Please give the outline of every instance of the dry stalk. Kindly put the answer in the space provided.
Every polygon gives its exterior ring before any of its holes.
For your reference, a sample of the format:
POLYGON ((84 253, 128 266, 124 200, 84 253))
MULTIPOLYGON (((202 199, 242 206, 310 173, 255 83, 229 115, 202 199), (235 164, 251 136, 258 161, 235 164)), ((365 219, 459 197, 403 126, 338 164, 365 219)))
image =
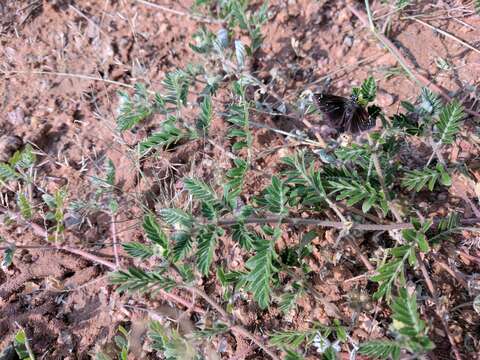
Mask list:
POLYGON ((212 24, 222 24, 226 23, 222 20, 209 18, 207 17, 199 16, 178 10, 170 8, 166 6, 162 5, 143 0, 134 0, 134 1, 143 5, 151 7, 161 11, 188 18, 197 22, 212 24))
MULTIPOLYGON (((374 28, 371 28, 367 15, 361 10, 349 4, 348 3, 347 8, 361 21, 364 26, 369 27, 374 36, 383 44, 396 59, 413 80, 422 85, 439 94, 448 101, 451 101, 452 99, 447 92, 435 84, 429 79, 416 71, 414 66, 411 61, 407 59, 391 41, 381 33, 374 28)), ((473 116, 480 117, 480 113, 477 112, 470 109, 465 109, 466 112, 473 116)))

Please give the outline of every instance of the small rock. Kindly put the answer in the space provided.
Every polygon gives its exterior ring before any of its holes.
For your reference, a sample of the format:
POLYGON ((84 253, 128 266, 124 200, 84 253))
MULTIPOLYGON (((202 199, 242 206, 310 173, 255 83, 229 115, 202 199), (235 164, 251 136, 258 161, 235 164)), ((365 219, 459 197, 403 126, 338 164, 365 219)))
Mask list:
POLYGON ((299 4, 298 4, 296 0, 289 0, 288 3, 288 13, 290 17, 297 17, 301 15, 301 8, 299 4))
POLYGON ((352 47, 354 40, 354 38, 352 36, 348 35, 344 37, 343 44, 349 48, 352 47))
POLYGON ((7 136, 4 136, 0 137, 0 162, 4 162, 8 161, 15 151, 17 151, 22 145, 23 144, 22 139, 17 136, 5 135, 7 136))
POLYGON ((334 51, 334 55, 335 57, 340 59, 344 57, 346 53, 347 49, 346 49, 342 47, 337 47, 334 51))
POLYGON ((392 67, 397 65, 397 61, 395 57, 394 57, 389 53, 385 53, 387 54, 381 55, 377 58, 376 62, 379 66, 388 67, 392 67))
POLYGON ((23 109, 17 106, 15 110, 8 113, 7 116, 8 121, 13 125, 18 126, 22 125, 25 121, 25 115, 23 109))
POLYGON ((471 142, 465 140, 461 140, 459 144, 460 147, 462 151, 469 152, 473 151, 474 145, 470 143, 471 142))
POLYGON ((305 42, 304 42, 302 47, 304 52, 308 53, 313 47, 314 45, 314 43, 311 38, 307 38, 305 42))
POLYGON ((85 35, 90 38, 92 39, 98 37, 100 33, 99 27, 95 22, 93 18, 92 17, 92 21, 89 21, 87 27, 85 31, 85 35))
POLYGON ((68 229, 73 228, 78 226, 79 227, 83 222, 82 216, 81 215, 74 212, 67 212, 65 216, 64 223, 66 228, 68 229))
POLYGON ((345 8, 346 9, 342 9, 339 13, 338 18, 337 18, 339 23, 341 23, 341 24, 346 22, 350 22, 351 16, 352 16, 350 11, 349 10, 345 8))
POLYGON ((394 96, 388 93, 384 92, 379 92, 377 95, 376 101, 379 105, 381 107, 387 107, 393 105, 393 104, 395 101, 395 100, 394 96))

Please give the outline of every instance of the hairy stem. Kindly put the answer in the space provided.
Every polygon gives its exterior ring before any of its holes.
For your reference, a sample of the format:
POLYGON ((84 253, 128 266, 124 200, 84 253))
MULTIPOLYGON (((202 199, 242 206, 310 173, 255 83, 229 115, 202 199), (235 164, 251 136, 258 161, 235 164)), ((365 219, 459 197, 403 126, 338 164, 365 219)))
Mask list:
POLYGON ((116 223, 115 216, 112 212, 111 214, 111 225, 110 225, 113 242, 113 247, 115 259, 116 268, 119 268, 120 266, 120 262, 118 252, 118 245, 116 227, 116 223))
POLYGON ((296 218, 273 216, 268 217, 258 217, 236 218, 227 218, 216 221, 215 224, 219 226, 226 226, 224 227, 232 226, 240 222, 247 224, 262 224, 277 223, 280 221, 282 223, 294 225, 313 225, 323 227, 327 227, 339 229, 343 229, 347 228, 366 231, 386 231, 400 229, 409 229, 414 227, 409 223, 376 224, 348 223, 314 219, 296 218))

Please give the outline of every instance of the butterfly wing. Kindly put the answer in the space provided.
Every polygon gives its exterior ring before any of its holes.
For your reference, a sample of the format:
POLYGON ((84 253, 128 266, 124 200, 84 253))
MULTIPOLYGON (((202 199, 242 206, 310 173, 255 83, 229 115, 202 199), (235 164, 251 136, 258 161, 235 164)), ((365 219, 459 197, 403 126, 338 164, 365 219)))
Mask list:
POLYGON ((314 98, 317 106, 322 113, 326 116, 329 121, 338 131, 342 132, 347 131, 352 133, 356 133, 367 130, 375 126, 375 119, 370 117, 366 109, 356 103, 354 100, 339 96, 321 93, 319 94, 315 94, 314 98))
POLYGON ((334 95, 319 93, 321 94, 315 94, 314 98, 317 106, 319 110, 323 113, 332 124, 336 127, 343 124, 345 113, 346 105, 349 99, 339 96, 334 95))
POLYGON ((346 111, 352 115, 346 120, 345 125, 346 130, 352 133, 356 133, 368 130, 375 126, 375 118, 370 116, 365 108, 355 103, 351 107, 351 111, 346 111))

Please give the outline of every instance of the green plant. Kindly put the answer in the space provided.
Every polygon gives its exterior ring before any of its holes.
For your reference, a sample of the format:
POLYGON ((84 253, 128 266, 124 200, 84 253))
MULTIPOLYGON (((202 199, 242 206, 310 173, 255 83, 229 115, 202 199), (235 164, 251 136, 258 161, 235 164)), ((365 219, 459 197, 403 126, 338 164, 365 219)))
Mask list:
MULTIPOLYGON (((224 118, 230 125, 228 135, 232 142, 232 150, 237 156, 222 180, 210 184, 196 177, 187 177, 183 179, 184 188, 194 200, 188 210, 165 208, 159 212, 162 223, 152 214, 146 214, 143 223, 145 236, 151 243, 130 242, 122 245, 127 253, 142 260, 157 256, 163 263, 162 268, 152 271, 133 268, 112 273, 112 283, 120 285, 119 290, 141 291, 190 287, 192 276, 210 274, 216 258, 215 254, 220 237, 231 236, 248 255, 243 272, 226 272, 222 269, 216 270, 218 279, 225 289, 225 298, 240 290, 247 291, 263 310, 272 307, 272 297, 279 295, 280 310, 287 312, 292 309, 299 294, 309 293, 301 278, 308 276, 308 268, 302 268, 305 272, 294 285, 298 293, 282 292, 279 280, 282 274, 287 274, 290 266, 302 266, 303 260, 310 255, 304 246, 296 254, 301 257, 292 262, 287 251, 279 255, 274 247, 283 233, 282 222, 300 211, 314 213, 323 208, 331 208, 344 224, 343 235, 348 234, 348 223, 337 204, 344 200, 349 207, 360 203, 363 214, 377 209, 386 217, 391 211, 391 198, 400 186, 410 190, 420 191, 426 187, 432 192, 437 182, 449 187, 451 181, 448 169, 439 163, 433 169, 426 167, 422 170, 401 168, 391 160, 398 148, 398 136, 412 136, 404 129, 410 118, 409 113, 415 113, 424 120, 424 128, 411 122, 410 127, 415 126, 415 136, 424 133, 427 126, 440 144, 448 144, 456 133, 461 112, 456 103, 443 107, 432 93, 423 90, 418 106, 405 103, 408 113, 393 116, 383 133, 373 133, 369 144, 353 144, 338 149, 331 155, 333 160, 322 168, 316 168, 313 154, 300 151, 282 160, 286 167, 280 176, 273 176, 270 184, 249 204, 239 206, 238 200, 244 191, 244 185, 252 160, 252 135, 249 123, 250 105, 245 92, 252 84, 241 79, 233 83, 232 94, 236 101, 229 106, 224 118), (263 224, 266 216, 273 219, 255 231, 250 227, 251 223, 263 224), (181 281, 175 280, 170 273, 172 269, 183 277, 181 281), (381 173, 377 171, 376 158, 383 169, 381 173), (438 113, 438 124, 433 120, 438 113), (187 278, 183 275, 185 270, 189 274, 187 278)), ((400 289, 406 284, 406 272, 416 267, 418 253, 428 254, 429 246, 427 238, 432 222, 422 223, 414 219, 411 228, 401 231, 402 244, 386 250, 387 259, 378 266, 377 274, 370 278, 379 285, 373 298, 391 300, 394 289, 400 289)), ((272 337, 272 344, 285 345, 290 357, 300 356, 296 351, 301 344, 311 343, 307 335, 293 331, 292 333, 278 333, 272 337)), ((199 116, 196 128, 204 137, 208 137, 208 127, 215 113, 211 98, 206 97, 199 105, 199 116)), ((353 89, 360 103, 365 105, 375 100, 376 86, 373 78, 368 78, 360 88, 353 89)), ((181 94, 184 87, 171 85, 169 101, 179 109, 185 104, 181 94)), ((387 342, 374 343, 379 347, 383 346, 383 351, 395 356, 400 349, 387 342)), ((336 350, 326 348, 323 357, 334 358, 336 350)), ((422 350, 411 345, 404 345, 413 352, 422 350)), ((398 298, 394 301, 397 311, 402 303, 398 298)), ((345 341, 346 337, 343 333, 336 338, 345 341)), ((326 332, 321 338, 326 340, 331 332, 326 332)), ((163 141, 171 141, 167 135, 163 141)), ((365 344, 362 351, 370 348, 365 344)))
POLYGON ((314 349, 317 353, 321 355, 323 359, 337 359, 337 354, 340 350, 340 344, 341 344, 347 341, 347 333, 345 328, 341 326, 339 321, 335 320, 332 326, 325 326, 320 324, 316 324, 310 329, 306 331, 282 331, 276 332, 271 335, 271 343, 285 349, 288 355, 293 358, 302 358, 302 356, 293 350, 302 346, 305 350, 310 348, 314 349))
POLYGON ((197 353, 194 347, 191 343, 184 339, 176 330, 163 327, 158 321, 152 321, 149 325, 149 331, 147 335, 152 343, 153 349, 163 355, 166 359, 171 360, 175 359, 198 360, 202 358, 197 353))
POLYGON ((13 346, 18 357, 22 360, 35 360, 35 356, 30 346, 30 344, 25 331, 22 327, 20 330, 18 330, 14 337, 13 346))
POLYGON ((400 359, 401 350, 404 349, 415 354, 421 354, 433 349, 434 345, 426 335, 427 329, 424 321, 420 319, 417 309, 416 297, 415 292, 410 296, 405 288, 400 288, 398 296, 391 305, 393 322, 392 326, 397 336, 395 340, 375 340, 360 344, 359 353, 369 356, 376 359, 386 359, 390 357, 395 360, 400 359))
POLYGON ((405 8, 406 7, 411 4, 411 0, 397 0, 395 4, 395 6, 397 10, 401 10, 405 8))
POLYGON ((434 169, 425 168, 421 170, 416 170, 408 171, 403 179, 402 184, 407 190, 414 190, 418 192, 425 188, 426 185, 431 192, 434 188, 436 183, 439 182, 445 186, 451 186, 451 177, 445 169, 441 164, 437 164, 434 169))
MULTIPOLYGON (((455 101, 445 105, 437 95, 424 88, 415 102, 402 102, 403 111, 389 117, 376 105, 377 85, 372 75, 351 91, 355 101, 368 110, 369 116, 381 118, 383 126, 348 143, 331 138, 323 149, 311 151, 312 141, 285 147, 286 157, 262 163, 254 125, 264 116, 262 109, 282 108, 279 112, 299 120, 299 116, 312 116, 314 106, 302 97, 298 102, 298 109, 285 103, 272 89, 276 85, 265 85, 250 67, 263 41, 261 26, 267 21, 268 5, 256 6, 241 0, 197 0, 194 9, 203 16, 215 16, 223 25, 215 34, 207 27, 199 28, 189 48, 198 55, 198 62, 166 73, 158 90, 137 82, 132 90, 119 93, 116 139, 128 150, 123 155, 133 163, 130 170, 145 185, 173 184, 174 190, 161 196, 154 191, 125 194, 113 160, 100 156, 95 174, 90 176, 93 192, 72 200, 64 186, 48 193, 34 183, 35 153, 30 145, 15 154, 9 162, 0 164, 0 184, 16 195, 16 221, 32 226, 42 216, 48 238, 61 247, 68 213, 80 214, 86 221, 92 213, 109 214, 112 242, 116 247, 115 216, 126 211, 130 220, 136 214, 142 231, 113 250, 132 258, 112 264, 101 258, 101 263, 111 268, 110 281, 121 292, 141 292, 137 299, 162 297, 186 308, 177 320, 167 318, 150 323, 147 337, 151 351, 168 359, 202 359, 202 343, 231 334, 247 339, 266 356, 298 360, 315 352, 325 359, 336 359, 342 351, 355 355, 357 344, 353 338, 361 309, 354 308, 351 322, 318 291, 319 266, 327 271, 346 264, 354 276, 370 281, 368 295, 381 309, 384 303, 391 305, 392 321, 378 320, 386 338, 364 342, 358 352, 376 358, 399 358, 402 352, 421 357, 434 347, 428 337, 429 329, 420 318, 416 294, 410 295, 404 288, 421 276, 429 284, 425 263, 436 257, 435 249, 461 230, 461 220, 455 211, 442 218, 427 218, 415 201, 417 195, 433 195, 440 188, 450 186, 457 168, 445 161, 441 152, 453 144, 465 117, 460 103, 455 101), (213 171, 195 171, 196 163, 190 159, 158 179, 154 163, 168 160, 167 152, 174 152, 183 147, 213 158, 213 171), (282 319, 302 311, 302 301, 325 309, 325 324, 313 323, 298 330, 282 319), (244 326, 235 308, 247 304, 259 322, 273 314, 279 317, 279 328, 269 329, 268 341, 261 326, 244 326), (218 147, 218 124, 225 127, 222 152, 229 160, 217 166, 216 157, 207 151, 210 145, 218 147), (426 158, 413 155, 410 147, 412 140, 423 143, 429 152, 426 158), (186 334, 179 325, 195 311, 198 320, 186 334), (128 131, 137 135, 137 144, 127 144, 128 131), (395 337, 390 340, 389 321, 395 337), (279 104, 268 103, 269 95, 279 104), (248 39, 240 42, 241 35, 248 35, 248 39)), ((128 358, 130 333, 120 326, 114 352, 120 360, 128 358)), ((3 267, 11 266, 16 245, 3 240, 3 267)), ((397 10, 404 9, 410 1, 397 1, 397 10)), ((111 353, 96 354, 98 359, 110 359, 111 353)))
MULTIPOLYGON (((261 31, 261 27, 267 20, 268 3, 264 2, 260 8, 256 11, 251 11, 249 8, 249 2, 244 0, 227 0, 223 1, 219 1, 216 8, 218 18, 224 20, 228 28, 232 30, 237 28, 241 31, 247 33, 250 39, 250 44, 245 47, 245 52, 251 55, 261 46, 263 39, 261 31)), ((200 9, 201 6, 210 5, 210 1, 196 1, 195 8, 200 9)), ((199 52, 205 49, 205 45, 198 47, 190 45, 193 49, 199 52)), ((243 43, 240 48, 244 48, 243 43)))
MULTIPOLYGON (((398 150, 398 138, 431 134, 441 144, 448 145, 457 132, 462 113, 456 102, 444 107, 433 93, 423 90, 417 105, 404 103, 407 113, 393 116, 382 133, 372 133, 368 144, 352 144, 338 149, 330 154, 331 161, 321 168, 317 167, 314 155, 301 150, 283 159, 285 170, 278 176, 273 176, 269 185, 250 203, 238 206, 252 162, 252 134, 249 123, 251 105, 247 98, 247 88, 256 85, 241 78, 232 85, 232 96, 236 101, 229 105, 224 117, 229 125, 228 135, 232 142, 232 150, 236 157, 223 179, 210 183, 195 177, 183 178, 184 188, 193 200, 188 209, 164 208, 159 212, 162 223, 152 214, 144 216, 143 227, 148 243, 133 242, 122 244, 127 253, 141 260, 156 257, 162 261, 162 267, 153 271, 136 268, 118 271, 111 276, 112 282, 119 285, 119 290, 140 291, 190 288, 192 277, 210 274, 216 261, 216 251, 220 237, 232 237, 246 253, 245 270, 240 272, 227 272, 220 268, 215 271, 227 298, 235 292, 243 290, 249 293, 262 310, 271 307, 273 298, 278 296, 280 309, 286 313, 295 307, 294 303, 300 294, 308 293, 305 280, 310 270, 302 265, 310 253, 304 245, 293 253, 300 257, 292 261, 289 251, 278 254, 275 247, 283 232, 282 223, 301 211, 314 214, 321 209, 330 208, 344 225, 338 239, 349 233, 348 221, 337 204, 343 200, 347 206, 361 205, 361 211, 366 214, 376 211, 385 216, 392 212, 391 199, 401 192, 401 188, 418 191, 426 189, 433 191, 437 182, 447 187, 451 183, 449 170, 439 162, 433 169, 427 166, 421 170, 402 167, 392 160, 398 150), (294 284, 297 293, 283 291, 279 279, 288 273, 291 266, 300 268, 305 272, 294 284), (183 276, 181 281, 172 277, 171 270, 183 276), (422 122, 411 122, 413 112, 422 122), (264 224, 255 230, 251 227, 252 223, 264 224)), ((373 297, 378 300, 384 298, 391 302, 394 291, 406 285, 406 273, 417 266, 419 253, 428 254, 430 248, 427 238, 433 222, 412 219, 411 228, 400 231, 401 243, 385 251, 386 256, 371 279, 379 285, 373 297)), ((301 344, 307 345, 313 341, 306 335, 294 331, 290 333, 278 333, 272 337, 272 344, 287 344, 288 356, 295 357, 301 344)), ((208 130, 214 114, 213 98, 205 97, 199 104, 199 114, 195 130, 204 137, 209 137, 208 130)), ((167 103, 175 105, 177 111, 185 105, 184 86, 178 71, 175 76, 169 76, 167 103)), ((374 102, 376 94, 375 81, 371 76, 360 87, 352 90, 362 105, 374 102)), ((399 349, 387 341, 374 343, 386 353, 396 356, 399 349)), ((227 43, 221 33, 216 39, 217 48, 224 48, 227 43)), ((325 348, 324 358, 334 358, 336 350, 325 348)), ((164 144, 177 136, 164 133, 164 144)), ((403 304, 400 297, 394 301, 395 311, 403 304)), ((404 346, 414 352, 423 350, 410 344, 404 346)), ((347 336, 343 333, 336 338, 344 342, 347 336)), ((380 110, 373 105, 371 113, 379 114, 380 110)), ((440 233, 450 227, 439 224, 440 233)), ((320 335, 327 340, 330 332, 320 335)), ((184 124, 184 129, 194 129, 190 125, 184 124)), ((370 348, 365 344, 362 351, 370 348)), ((411 306, 417 305, 409 300, 411 306)))
MULTIPOLYGON (((130 344, 129 346, 129 338, 130 336, 128 331, 124 327, 120 325, 117 330, 118 330, 118 334, 114 338, 114 351, 116 354, 116 359, 121 360, 127 360, 128 358, 130 344)), ((112 357, 101 351, 95 354, 95 360, 112 360, 112 357)))
POLYGON ((15 152, 13 156, 9 159, 8 163, 0 163, 0 184, 4 186, 6 181, 12 181, 19 180, 27 184, 32 182, 32 171, 36 161, 36 155, 34 152, 33 147, 28 143, 23 150, 19 150, 15 152))
MULTIPOLYGON (((4 248, 3 255, 1 266, 4 268, 8 267, 12 264, 13 260, 13 256, 16 248, 14 244, 8 244, 7 242, 8 246, 4 248)), ((0 236, 0 244, 5 243, 7 243, 6 242, 4 238, 0 236)))
POLYGON ((379 287, 373 295, 375 299, 380 299, 385 296, 390 300, 395 281, 399 281, 400 286, 405 286, 405 267, 407 263, 411 266, 417 265, 417 254, 420 252, 427 253, 429 250, 429 245, 425 234, 426 234, 431 225, 431 221, 422 224, 415 220, 411 221, 415 229, 402 230, 402 236, 406 244, 398 246, 389 250, 391 256, 390 260, 380 266, 377 270, 378 274, 370 278, 374 281, 379 283, 379 287))

